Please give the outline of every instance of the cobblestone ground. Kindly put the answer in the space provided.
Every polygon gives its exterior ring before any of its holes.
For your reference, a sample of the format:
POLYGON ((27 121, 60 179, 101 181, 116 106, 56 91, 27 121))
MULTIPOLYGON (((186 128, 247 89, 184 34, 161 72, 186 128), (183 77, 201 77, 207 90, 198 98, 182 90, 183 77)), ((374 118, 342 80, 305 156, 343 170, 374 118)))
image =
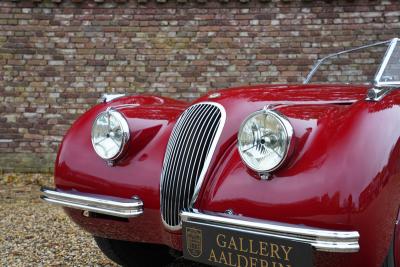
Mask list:
MULTIPOLYGON (((91 236, 70 221, 61 209, 42 202, 39 198, 39 189, 41 185, 51 185, 51 175, 31 174, 27 175, 5 174, 0 176, 0 266, 117 266, 103 255, 97 247, 91 236)), ((200 266, 179 259, 169 267, 186 266, 200 266)))

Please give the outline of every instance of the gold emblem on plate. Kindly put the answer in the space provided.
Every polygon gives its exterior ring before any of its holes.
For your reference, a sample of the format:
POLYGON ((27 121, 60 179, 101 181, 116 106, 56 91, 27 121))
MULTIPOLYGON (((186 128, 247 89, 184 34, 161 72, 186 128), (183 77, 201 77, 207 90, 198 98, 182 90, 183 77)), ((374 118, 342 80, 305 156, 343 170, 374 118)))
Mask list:
POLYGON ((186 230, 186 245, 188 253, 193 257, 200 257, 202 253, 202 231, 198 229, 187 227, 186 230))

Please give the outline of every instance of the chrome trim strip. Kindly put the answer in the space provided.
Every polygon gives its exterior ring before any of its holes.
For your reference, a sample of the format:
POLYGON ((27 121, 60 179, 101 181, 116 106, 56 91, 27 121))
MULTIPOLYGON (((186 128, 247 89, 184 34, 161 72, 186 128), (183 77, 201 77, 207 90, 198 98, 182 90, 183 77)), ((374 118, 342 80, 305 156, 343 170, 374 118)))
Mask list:
MULTIPOLYGON (((185 110, 176 122, 169 141, 164 159, 162 172, 160 182, 160 204, 161 218, 164 226, 170 230, 177 231, 181 229, 181 225, 179 221, 179 214, 175 214, 178 216, 178 225, 170 225, 167 221, 171 222, 175 213, 172 211, 177 210, 177 206, 183 198, 187 199, 190 203, 184 208, 188 208, 192 207, 197 199, 202 184, 212 159, 226 120, 226 112, 223 106, 218 103, 206 101, 194 104, 185 110), (208 125, 212 125, 219 124, 209 148, 207 152, 204 146, 202 150, 197 151, 195 161, 205 153, 208 153, 201 168, 197 169, 191 169, 195 166, 187 166, 179 157, 183 157, 187 154, 188 144, 193 141, 192 139, 196 130, 202 122, 208 125), (198 174, 197 182, 194 187, 193 194, 189 196, 188 188, 191 189, 190 184, 197 181, 187 180, 182 180, 183 176, 179 181, 174 181, 164 178, 177 172, 188 175, 194 173, 198 174), (163 206, 167 200, 166 191, 170 196, 175 195, 174 203, 168 203, 168 210, 164 210, 163 206), (178 186, 186 189, 182 195, 176 193, 178 186), (218 115, 211 110, 210 106, 216 107, 220 111, 218 115), (189 123, 192 127, 185 129, 181 128, 185 123, 189 123), (174 161, 175 166, 169 165, 166 167, 168 161, 174 161), (169 148, 170 141, 174 143, 174 147, 169 148), (173 154, 172 152, 176 147, 178 147, 177 153, 173 154), (200 106, 197 110, 195 106, 200 106), (184 116, 185 112, 189 113, 184 116), (215 119, 220 116, 219 120, 215 119), (176 192, 173 194, 170 192, 176 192)), ((202 136, 201 140, 207 137, 202 136)))
POLYGON ((358 241, 360 236, 357 231, 338 231, 315 228, 299 225, 288 224, 250 218, 241 216, 222 214, 224 213, 200 213, 195 210, 190 211, 183 211, 181 214, 181 221, 227 229, 244 231, 255 234, 263 235, 296 241, 309 244, 318 251, 347 253, 358 252, 360 248, 358 241))
MULTIPOLYGON (((176 135, 174 141, 174 145, 173 149, 166 152, 172 155, 171 159, 174 163, 173 165, 169 165, 167 169, 163 170, 160 186, 160 193, 163 198, 160 203, 161 211, 161 217, 165 227, 171 230, 180 230, 180 224, 174 226, 170 225, 166 220, 167 218, 169 222, 173 222, 174 220, 173 206, 176 205, 179 200, 175 194, 175 202, 173 203, 169 200, 167 209, 165 211, 167 216, 164 219, 164 210, 163 208, 167 195, 161 191, 164 183, 164 177, 167 176, 172 175, 178 171, 177 164, 182 164, 182 154, 184 154, 184 147, 185 141, 188 137, 193 136, 193 132, 195 129, 195 127, 191 127, 183 128, 187 123, 190 125, 194 124, 196 127, 199 123, 198 117, 204 113, 208 109, 206 107, 202 107, 198 110, 194 109, 194 105, 185 110, 182 114, 176 124, 180 128, 177 128, 175 132, 175 126, 173 132, 176 135), (176 152, 175 149, 175 148, 179 149, 176 152), (177 153, 172 154, 173 151, 177 153)), ((182 180, 176 181, 169 179, 165 189, 168 193, 169 196, 176 192, 178 182, 182 182, 182 180)), ((166 166, 167 159, 166 157, 162 166, 166 166)), ((180 177, 181 179, 184 177, 180 177)))
POLYGON ((374 88, 370 88, 367 92, 367 96, 365 100, 368 101, 376 102, 381 100, 382 99, 394 89, 391 87, 372 87, 374 88))
POLYGON ((208 117, 209 107, 203 106, 196 110, 192 105, 190 113, 191 120, 187 126, 191 126, 183 130, 184 132, 177 141, 179 149, 176 154, 177 158, 174 162, 175 163, 172 169, 172 173, 179 173, 179 180, 170 181, 172 182, 171 192, 172 191, 175 197, 175 201, 169 203, 171 204, 169 210, 171 219, 174 224, 179 226, 179 223, 174 223, 179 221, 179 212, 174 213, 174 211, 179 210, 178 203, 181 201, 180 196, 183 180, 188 181, 184 174, 184 170, 185 166, 191 164, 186 160, 188 159, 187 155, 189 143, 194 142, 193 137, 195 136, 195 132, 198 131, 199 127, 203 122, 202 117, 203 114, 207 114, 208 117))
POLYGON ((380 67, 374 79, 375 85, 379 87, 382 86, 393 86, 400 85, 400 81, 394 82, 382 82, 380 81, 384 71, 386 68, 390 58, 396 46, 399 39, 398 38, 394 38, 388 41, 389 43, 390 41, 390 45, 385 54, 384 58, 380 67))
MULTIPOLYGON (((189 172, 185 172, 186 169, 191 170, 194 174, 194 166, 192 165, 189 167, 188 161, 184 166, 180 166, 184 169, 180 172, 184 174, 186 173, 188 177, 192 177, 189 179, 184 179, 184 185, 181 179, 180 187, 185 189, 183 190, 179 190, 179 194, 177 199, 178 201, 185 200, 188 205, 187 207, 190 207, 190 202, 192 198, 189 197, 190 189, 190 184, 196 181, 196 178, 201 176, 189 175, 189 172), (180 193, 183 191, 184 194, 182 199, 180 193), (189 195, 185 197, 186 191, 189 195)), ((210 121, 213 117, 210 115, 214 115, 211 108, 207 106, 203 113, 208 115, 199 114, 199 117, 196 118, 198 121, 193 125, 192 130, 197 132, 199 124, 203 123, 207 125, 211 125, 210 121)), ((188 142, 194 142, 193 138, 188 138, 182 143, 181 147, 183 148, 183 158, 188 158, 187 153, 189 150, 189 146, 188 142)), ((204 153, 202 152, 210 153, 210 150, 206 151, 204 149, 204 146, 200 153, 200 148, 196 146, 196 157, 191 159, 191 160, 195 162, 199 162, 198 157, 204 153)), ((176 210, 177 202, 174 202, 174 210, 176 210)), ((204 134, 201 139, 200 143, 203 144, 204 134)), ((211 130, 208 135, 212 134, 211 130)), ((207 166, 203 165, 203 169, 207 166)), ((197 182, 199 182, 199 179, 197 179, 197 182)), ((179 214, 177 214, 177 215, 179 219, 179 214)), ((217 123, 219 122, 217 119, 217 123)))
POLYGON ((398 39, 396 38, 389 40, 375 43, 354 48, 342 51, 337 53, 331 54, 320 59, 318 59, 305 79, 303 83, 304 84, 308 84, 317 70, 320 65, 326 60, 330 58, 338 56, 342 54, 360 50, 363 49, 371 47, 385 44, 393 42, 394 39, 398 39))
POLYGON ((122 97, 126 96, 124 95, 126 94, 103 94, 101 98, 101 102, 106 103, 110 102, 115 99, 122 97))
POLYGON ((127 199, 102 195, 83 193, 76 191, 66 191, 58 190, 42 187, 41 190, 42 194, 40 198, 49 203, 66 207, 87 211, 119 217, 128 218, 137 217, 143 213, 143 202, 139 198, 127 199))
POLYGON ((211 160, 214 155, 215 150, 220 138, 220 136, 224 127, 226 119, 226 113, 225 109, 221 104, 213 102, 202 102, 198 104, 207 104, 216 106, 220 111, 221 112, 221 116, 218 128, 214 138, 203 166, 202 172, 200 174, 198 181, 196 185, 190 205, 190 207, 193 207, 196 201, 206 174, 208 170, 211 160))

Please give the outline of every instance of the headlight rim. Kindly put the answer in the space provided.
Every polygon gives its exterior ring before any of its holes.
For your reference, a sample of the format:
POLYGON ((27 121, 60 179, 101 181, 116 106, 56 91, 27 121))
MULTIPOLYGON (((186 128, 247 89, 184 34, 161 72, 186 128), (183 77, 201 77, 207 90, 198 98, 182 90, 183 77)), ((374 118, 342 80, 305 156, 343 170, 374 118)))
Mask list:
POLYGON ((261 175, 268 175, 275 171, 281 167, 286 163, 288 158, 293 154, 295 144, 294 133, 294 129, 292 125, 286 116, 280 112, 276 110, 272 109, 263 108, 252 113, 247 116, 242 122, 239 129, 237 139, 237 146, 240 158, 245 165, 251 170, 261 175), (277 165, 272 168, 267 170, 263 170, 257 169, 252 166, 246 160, 242 154, 240 147, 240 135, 247 121, 253 117, 260 114, 270 114, 276 118, 282 125, 285 131, 287 136, 286 143, 286 147, 285 154, 277 165))
POLYGON ((125 117, 125 116, 118 111, 111 108, 107 108, 107 109, 103 111, 98 114, 97 115, 92 124, 91 131, 91 140, 92 146, 97 156, 98 156, 102 159, 110 163, 114 163, 113 162, 121 157, 125 151, 128 143, 130 139, 130 132, 129 125, 125 117), (93 137, 93 131, 96 125, 97 120, 103 115, 108 113, 116 118, 120 127, 122 131, 122 136, 121 145, 119 149, 117 154, 111 157, 104 157, 100 155, 101 154, 97 152, 93 137))

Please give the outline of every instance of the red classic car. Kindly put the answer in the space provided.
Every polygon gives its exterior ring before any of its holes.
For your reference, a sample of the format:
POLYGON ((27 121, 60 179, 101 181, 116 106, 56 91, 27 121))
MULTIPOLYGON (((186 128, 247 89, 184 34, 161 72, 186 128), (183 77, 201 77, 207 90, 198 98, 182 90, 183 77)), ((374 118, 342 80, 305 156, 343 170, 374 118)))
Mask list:
MULTIPOLYGON (((330 55, 318 61, 302 85, 262 85, 228 89, 211 92, 191 103, 156 96, 138 95, 134 96, 106 95, 104 101, 83 114, 73 125, 66 135, 59 150, 55 168, 55 189, 42 188, 42 199, 53 204, 61 205, 72 220, 93 235, 100 249, 113 261, 125 266, 162 266, 181 256, 189 260, 216 266, 261 267, 359 266, 366 267, 400 266, 400 231, 399 222, 400 186, 400 89, 400 41, 396 38, 391 40, 361 47, 330 55), (310 80, 327 60, 375 47, 383 47, 379 67, 370 84, 309 84, 310 80)), ((335 68, 325 67, 324 73, 337 72, 335 68)), ((358 57, 347 56, 357 62, 358 57)))

